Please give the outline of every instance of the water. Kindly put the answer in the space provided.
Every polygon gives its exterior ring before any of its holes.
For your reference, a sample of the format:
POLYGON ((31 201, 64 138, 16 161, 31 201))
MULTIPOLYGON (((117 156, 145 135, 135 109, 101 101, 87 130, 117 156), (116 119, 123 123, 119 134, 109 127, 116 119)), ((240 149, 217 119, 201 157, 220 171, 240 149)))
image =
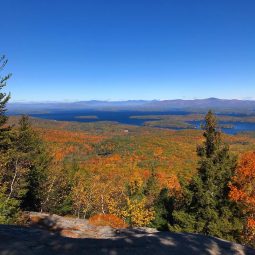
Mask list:
POLYGON ((117 122, 123 124, 135 125, 142 126, 146 121, 150 121, 155 120, 148 117, 149 118, 143 119, 134 119, 129 117, 133 116, 137 116, 160 115, 165 115, 169 114, 174 115, 186 115, 190 113, 182 111, 174 112, 149 112, 127 111, 64 111, 59 111, 57 112, 37 114, 30 114, 30 116, 46 119, 52 120, 63 121, 69 121, 86 122, 109 121, 117 122), (89 118, 84 119, 80 118, 77 118, 77 116, 97 116, 97 119, 89 118))
MULTIPOLYGON (((219 125, 223 125, 223 127, 220 128, 222 132, 229 134, 234 135, 238 133, 244 132, 255 131, 255 123, 243 122, 231 122, 221 121, 220 120, 219 125), (224 126, 227 125, 232 126, 229 128, 225 128, 224 126)), ((200 129, 203 122, 201 121, 189 121, 190 124, 194 125, 195 128, 200 129)))
MULTIPOLYGON (((117 122, 123 124, 143 126, 145 121, 152 121, 156 119, 151 119, 148 115, 186 115, 190 113, 183 111, 159 112, 149 112, 127 111, 103 111, 81 110, 78 111, 59 111, 47 113, 34 114, 30 114, 30 116, 46 119, 52 120, 63 121, 91 122, 104 121, 108 121, 117 122), (144 119, 137 119, 129 118, 132 116, 148 116, 148 118, 144 119), (97 116, 97 119, 93 118, 89 119, 90 118, 81 119, 83 118, 77 118, 77 116, 97 116)), ((251 131, 255 131, 255 123, 241 122, 219 122, 220 125, 227 125, 232 127, 227 128, 223 126, 221 129, 224 133, 231 134, 233 135, 242 132, 251 131)), ((192 124, 196 129, 200 129, 202 122, 200 121, 189 121, 188 123, 192 124)), ((179 130, 183 128, 172 128, 170 129, 179 130)))

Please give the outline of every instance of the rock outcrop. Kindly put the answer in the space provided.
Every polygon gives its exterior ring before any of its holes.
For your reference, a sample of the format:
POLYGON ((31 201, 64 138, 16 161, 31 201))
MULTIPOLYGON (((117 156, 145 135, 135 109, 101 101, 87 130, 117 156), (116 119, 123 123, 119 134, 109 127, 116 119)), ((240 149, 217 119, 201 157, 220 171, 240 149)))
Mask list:
POLYGON ((115 236, 115 231, 118 231, 110 227, 106 226, 94 226, 88 223, 88 220, 68 217, 62 217, 54 214, 52 215, 41 213, 30 212, 27 216, 28 218, 28 225, 33 226, 40 227, 50 231, 58 234, 64 237, 77 238, 109 238, 115 236))
POLYGON ((0 254, 5 255, 42 255, 89 254, 95 255, 100 254, 121 255, 133 255, 137 254, 142 255, 157 255, 170 254, 191 255, 195 254, 226 255, 230 254, 247 255, 255 255, 255 250, 238 244, 211 237, 195 234, 160 232, 154 229, 146 228, 139 228, 115 229, 106 226, 102 227, 94 226, 90 225, 87 220, 61 217, 56 215, 29 213, 28 218, 28 226, 22 226, 0 225, 0 254))

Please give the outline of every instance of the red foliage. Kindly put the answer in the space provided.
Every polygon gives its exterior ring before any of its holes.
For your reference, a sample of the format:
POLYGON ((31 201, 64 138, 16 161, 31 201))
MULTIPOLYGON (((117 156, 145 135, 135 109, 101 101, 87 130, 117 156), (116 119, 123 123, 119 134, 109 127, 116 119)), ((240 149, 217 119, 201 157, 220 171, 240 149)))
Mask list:
POLYGON ((114 215, 110 214, 98 214, 89 218, 89 222, 91 225, 100 226, 109 226, 113 228, 127 228, 128 226, 122 219, 114 215))

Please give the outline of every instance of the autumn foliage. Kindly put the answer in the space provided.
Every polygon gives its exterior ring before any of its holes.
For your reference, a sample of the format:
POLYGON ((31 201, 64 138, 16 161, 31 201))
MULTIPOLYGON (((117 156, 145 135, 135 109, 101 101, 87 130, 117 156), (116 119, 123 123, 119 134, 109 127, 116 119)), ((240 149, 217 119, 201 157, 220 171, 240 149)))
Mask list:
POLYGON ((114 215, 110 214, 98 214, 89 218, 89 224, 97 226, 109 226, 113 228, 126 228, 128 225, 120 218, 114 215))
POLYGON ((56 161, 62 161, 67 157, 73 155, 77 155, 84 156, 88 154, 88 153, 92 151, 92 144, 98 143, 102 140, 101 136, 92 135, 85 132, 60 130, 53 129, 49 129, 37 128, 36 130, 41 136, 43 140, 49 144, 52 151, 53 156, 56 161))
POLYGON ((246 215, 245 237, 247 239, 254 242, 255 238, 255 152, 248 152, 243 155, 240 160, 235 177, 234 176, 233 181, 230 186, 231 191, 230 192, 230 199, 237 202, 242 205, 244 214, 246 215))
MULTIPOLYGON (((184 196, 186 187, 197 173, 198 159, 196 152, 197 145, 203 142, 202 133, 198 130, 190 130, 180 131, 147 129, 143 127, 137 128, 129 127, 130 132, 123 134, 121 125, 110 126, 98 124, 57 122, 51 122, 32 119, 33 127, 42 140, 50 154, 50 164, 46 171, 46 177, 40 185, 41 201, 40 207, 42 211, 63 215, 73 215, 79 218, 89 218, 91 224, 120 228, 128 226, 147 226, 157 228, 161 230, 168 230, 172 224, 173 216, 173 209, 186 202, 184 196)), ((240 161, 236 175, 230 187, 230 199, 240 204, 242 209, 246 216, 245 232, 246 238, 245 242, 251 242, 254 232, 255 221, 254 214, 254 164, 254 153, 247 153, 240 161)), ((255 138, 247 136, 243 135, 229 136, 223 135, 223 139, 229 146, 230 150, 238 154, 248 150, 255 150, 255 138)), ((186 224, 191 220, 185 216, 182 221, 186 224)), ((220 182, 217 178, 215 187, 218 187, 220 182)), ((231 240, 227 235, 219 237, 231 240)), ((214 224, 220 229, 225 229, 218 224, 214 224)), ((223 164, 220 160, 219 170, 223 164)), ((194 224, 202 222, 198 220, 194 224)))

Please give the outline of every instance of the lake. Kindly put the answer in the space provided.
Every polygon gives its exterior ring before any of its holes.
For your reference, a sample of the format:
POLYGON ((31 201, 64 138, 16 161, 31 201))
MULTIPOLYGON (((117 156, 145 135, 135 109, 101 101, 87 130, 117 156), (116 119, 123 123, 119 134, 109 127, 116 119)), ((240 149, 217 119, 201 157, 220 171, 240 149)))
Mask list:
MULTIPOLYGON (((185 115, 189 114, 191 113, 182 111, 160 112, 154 112, 126 111, 101 111, 85 110, 73 111, 59 111, 47 113, 30 114, 30 116, 46 119, 52 120, 63 121, 91 122, 104 121, 108 121, 117 122, 123 124, 143 126, 145 121, 152 121, 156 119, 150 119, 148 115, 185 115), (132 116, 148 116, 148 118, 141 119, 129 118, 132 116), (77 118, 77 116, 86 116, 83 118, 77 118), (97 118, 94 117, 97 116, 97 118)), ((242 132, 251 131, 255 131, 255 123, 243 122, 219 122, 220 125, 224 126, 220 129, 224 132, 228 134, 236 134, 242 132)), ((200 129, 202 121, 189 121, 188 123, 192 124, 196 129, 200 129)), ((170 129, 179 130, 183 128, 172 128, 170 129)), ((232 116, 234 114, 228 114, 232 116)))
MULTIPOLYGON (((223 127, 220 128, 222 132, 229 134, 234 135, 238 133, 244 132, 255 131, 255 123, 245 122, 232 122, 220 121, 219 124, 222 125, 223 125, 223 127), (225 128, 224 126, 227 126, 231 126, 231 128, 225 128)), ((201 127, 202 121, 189 121, 188 123, 192 124, 193 125, 198 129, 202 128, 201 127)))
POLYGON ((151 112, 129 111, 59 111, 57 112, 46 113, 36 114, 30 114, 30 116, 46 119, 52 120, 63 121, 69 121, 86 122, 109 121, 117 122, 122 124, 135 125, 141 126, 147 121, 156 120, 148 118, 144 119, 140 119, 130 118, 131 116, 162 115, 162 114, 167 115, 186 115, 190 113, 182 111, 160 112, 151 112), (80 116, 86 116, 86 118, 76 118, 80 116), (92 116, 90 120, 88 116, 92 116), (92 117, 97 115, 97 118, 92 117))

